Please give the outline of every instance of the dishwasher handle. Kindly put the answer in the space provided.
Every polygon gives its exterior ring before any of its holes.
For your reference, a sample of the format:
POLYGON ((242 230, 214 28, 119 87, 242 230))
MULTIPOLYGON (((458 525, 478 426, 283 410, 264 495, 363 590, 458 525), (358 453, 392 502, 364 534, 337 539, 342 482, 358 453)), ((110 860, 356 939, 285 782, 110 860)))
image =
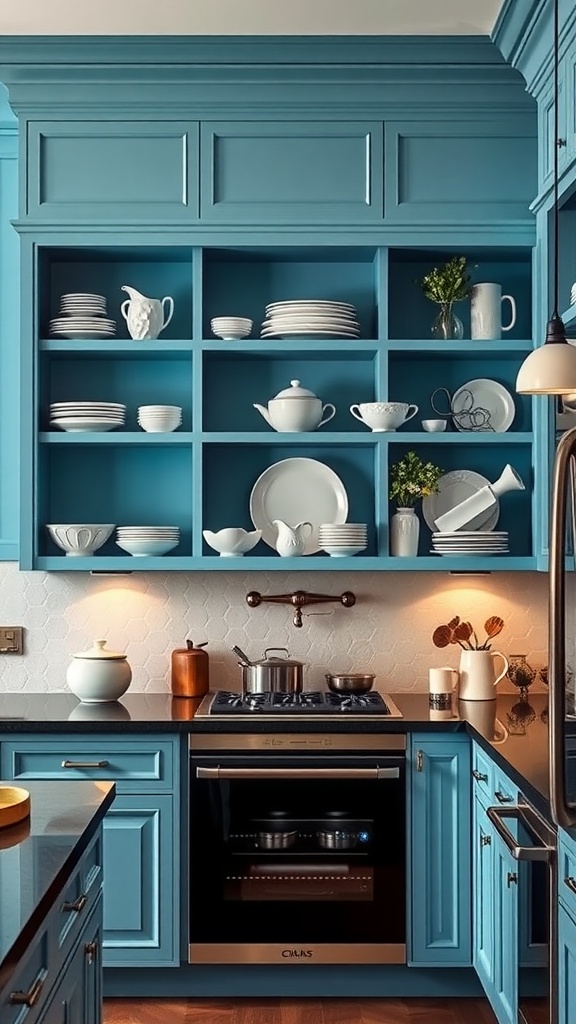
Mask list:
POLYGON ((196 779, 213 780, 248 780, 271 779, 303 780, 324 779, 370 780, 374 781, 390 779, 397 779, 401 776, 399 767, 347 768, 283 768, 219 767, 211 767, 197 766, 196 771, 196 779))
POLYGON ((522 809, 518 805, 506 808, 494 806, 488 807, 486 812, 489 819, 514 859, 518 861, 535 861, 548 862, 551 858, 554 848, 541 838, 531 826, 522 813, 522 809), (506 818, 522 819, 524 827, 535 837, 540 845, 528 846, 521 846, 508 828, 504 820, 506 818))

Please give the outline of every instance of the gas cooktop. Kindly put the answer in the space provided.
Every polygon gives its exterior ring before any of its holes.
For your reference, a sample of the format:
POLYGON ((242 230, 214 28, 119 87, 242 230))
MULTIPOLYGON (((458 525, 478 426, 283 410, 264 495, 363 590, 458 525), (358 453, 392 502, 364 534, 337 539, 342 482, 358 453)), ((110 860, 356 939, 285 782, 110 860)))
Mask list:
POLYGON ((370 716, 374 718, 401 718, 402 714, 389 696, 372 691, 362 694, 336 694, 329 691, 303 691, 299 693, 270 693, 246 694, 224 691, 217 691, 206 696, 201 703, 194 718, 220 717, 227 718, 245 716, 259 716, 274 717, 279 719, 298 718, 305 716, 333 718, 344 715, 348 718, 370 716))

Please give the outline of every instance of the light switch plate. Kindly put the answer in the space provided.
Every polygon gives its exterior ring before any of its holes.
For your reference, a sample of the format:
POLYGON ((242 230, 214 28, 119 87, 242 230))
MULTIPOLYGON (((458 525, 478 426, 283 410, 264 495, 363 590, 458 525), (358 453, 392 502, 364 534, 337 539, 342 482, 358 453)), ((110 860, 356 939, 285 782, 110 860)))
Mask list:
POLYGON ((23 627, 17 626, 0 626, 0 654, 23 654, 23 627))

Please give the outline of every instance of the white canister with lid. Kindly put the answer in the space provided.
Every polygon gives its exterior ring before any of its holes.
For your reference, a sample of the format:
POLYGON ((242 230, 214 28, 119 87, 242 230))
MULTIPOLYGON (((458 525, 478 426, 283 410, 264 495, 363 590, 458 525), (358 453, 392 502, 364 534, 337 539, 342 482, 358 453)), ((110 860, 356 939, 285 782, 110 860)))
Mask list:
POLYGON ((290 387, 279 392, 276 397, 270 400, 267 408, 254 402, 254 407, 259 411, 269 425, 278 432, 303 432, 314 431, 334 417, 336 410, 332 403, 323 404, 321 400, 311 391, 300 386, 300 381, 295 379, 290 382, 290 387))
POLYGON ((84 703, 99 703, 115 701, 125 693, 131 681, 132 673, 125 654, 113 652, 105 649, 106 639, 96 639, 90 649, 75 655, 66 672, 66 682, 71 691, 84 703))

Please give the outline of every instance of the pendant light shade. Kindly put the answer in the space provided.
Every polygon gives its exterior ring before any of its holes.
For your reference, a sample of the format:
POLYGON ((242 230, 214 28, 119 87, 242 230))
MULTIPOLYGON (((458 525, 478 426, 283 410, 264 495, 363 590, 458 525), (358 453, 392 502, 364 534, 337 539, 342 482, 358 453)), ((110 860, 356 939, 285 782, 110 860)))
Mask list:
POLYGON ((554 112, 553 207, 553 253, 554 257, 553 276, 553 292, 554 308, 547 326, 545 344, 531 352, 521 365, 516 382, 516 392, 527 394, 560 395, 576 392, 576 348, 567 342, 564 323, 558 311, 559 269, 558 148, 566 142, 559 138, 559 0, 553 0, 553 14, 554 36, 553 48, 554 112))

